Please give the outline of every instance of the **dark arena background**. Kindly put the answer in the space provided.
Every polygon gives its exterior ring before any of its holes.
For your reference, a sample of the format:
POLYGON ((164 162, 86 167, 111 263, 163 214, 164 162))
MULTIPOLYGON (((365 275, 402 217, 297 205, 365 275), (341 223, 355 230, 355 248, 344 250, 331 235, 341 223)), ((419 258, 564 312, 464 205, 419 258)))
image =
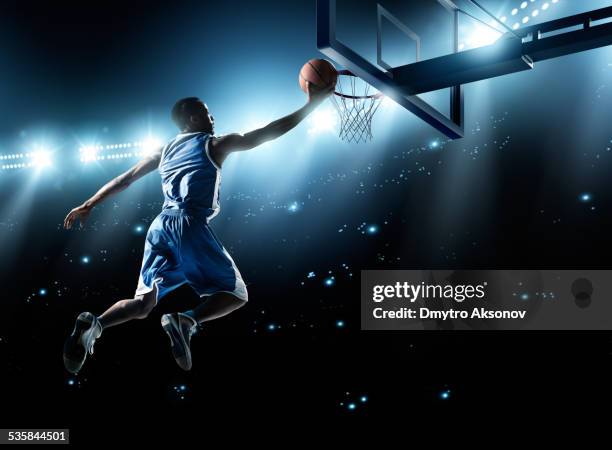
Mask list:
MULTIPOLYGON (((610 269, 612 134, 612 46, 542 63, 536 70, 466 85, 466 138, 452 142, 392 102, 384 102, 373 121, 373 140, 366 144, 347 144, 337 139, 334 108, 328 102, 291 133, 252 151, 230 156, 224 166, 220 212, 211 225, 235 260, 249 287, 249 303, 241 310, 205 325, 193 341, 194 369, 186 374, 175 365, 159 321, 161 314, 194 306, 199 299, 185 286, 164 298, 149 318, 107 330, 78 377, 64 371, 61 349, 79 311, 100 313, 114 301, 134 295, 146 231, 163 204, 159 176, 155 172, 94 210, 83 230, 63 230, 63 217, 110 179, 128 169, 151 144, 170 140, 176 133, 169 110, 178 98, 195 95, 205 100, 214 116, 218 134, 250 131, 300 107, 306 99, 298 85, 298 72, 304 61, 321 56, 316 47, 315 1, 284 2, 263 0, 254 2, 3 2, 0 6, 0 156, 0 235, 2 290, 0 306, 1 407, 3 428, 70 428, 72 442, 85 442, 94 433, 98 442, 111 442, 119 431, 135 441, 182 437, 198 430, 208 419, 234 421, 279 418, 319 420, 378 418, 405 420, 432 410, 441 417, 468 406, 490 409, 527 408, 531 416, 544 408, 562 411, 571 403, 605 406, 609 397, 611 334, 603 331, 529 332, 494 331, 382 332, 360 331, 359 298, 361 269, 610 269), (146 422, 155 434, 133 431, 134 420, 146 422), (93 146, 110 157, 99 160, 88 151, 93 146)), ((571 0, 551 1, 550 18, 573 14, 571 0)), ((485 2, 496 11, 512 11, 521 1, 485 2)), ((595 1, 581 10, 610 6, 609 2, 595 1)))

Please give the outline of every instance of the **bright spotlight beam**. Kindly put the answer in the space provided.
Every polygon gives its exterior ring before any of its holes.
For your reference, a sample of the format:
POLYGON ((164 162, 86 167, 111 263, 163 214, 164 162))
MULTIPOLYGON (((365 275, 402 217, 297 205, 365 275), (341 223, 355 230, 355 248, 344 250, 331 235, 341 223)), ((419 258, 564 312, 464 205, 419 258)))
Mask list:
POLYGON ((149 156, 151 155, 162 146, 161 141, 156 138, 152 137, 145 140, 142 144, 142 155, 145 156, 149 156))
POLYGON ((469 0, 470 2, 471 3, 475 5, 484 12, 488 15, 496 22, 502 26, 508 31, 513 34, 516 38, 520 39, 520 38, 509 26, 504 23, 504 21, 499 20, 497 17, 475 0, 469 0))
POLYGON ((31 154, 32 163, 33 167, 42 168, 50 167, 52 164, 51 153, 46 150, 40 150, 31 154))
POLYGON ((325 108, 316 110, 312 113, 308 121, 309 125, 308 134, 318 134, 331 131, 335 131, 337 125, 338 119, 337 114, 335 110, 330 108, 325 108))
POLYGON ((83 147, 81 150, 81 161, 86 163, 89 162, 95 161, 97 156, 98 151, 97 151, 96 147, 90 146, 86 146, 88 147, 83 147))

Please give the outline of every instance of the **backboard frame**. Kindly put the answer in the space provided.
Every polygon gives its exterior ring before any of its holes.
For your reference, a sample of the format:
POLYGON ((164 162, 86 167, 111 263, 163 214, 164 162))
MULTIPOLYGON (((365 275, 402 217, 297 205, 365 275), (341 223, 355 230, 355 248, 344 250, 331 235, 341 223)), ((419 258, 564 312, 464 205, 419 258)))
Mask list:
MULTIPOLYGON (((526 27, 516 31, 509 30, 495 44, 458 52, 458 19, 461 9, 451 0, 436 0, 454 16, 454 52, 449 54, 393 68, 385 72, 336 39, 336 0, 317 0, 317 44, 320 51, 336 62, 343 65, 356 75, 452 139, 462 138, 464 134, 463 115, 463 85, 468 83, 533 69, 536 62, 573 54, 612 45, 612 6, 602 8, 526 27), (447 117, 415 95, 428 92, 451 87, 451 117, 447 117)), ((381 10, 379 5, 377 16, 377 63, 383 62, 380 47, 381 10)), ((410 36, 411 30, 403 24, 402 31, 410 36)), ((492 15, 476 2, 471 1, 489 15, 492 15)), ((392 16, 386 9, 384 16, 388 19, 392 16)), ((394 16, 391 22, 397 25, 398 21, 394 16)))
MULTIPOLYGON (((381 28, 382 16, 388 20, 403 32, 417 42, 417 49, 420 49, 420 37, 382 6, 377 3, 377 62, 379 66, 384 67, 385 71, 376 66, 339 41, 336 37, 336 0, 317 0, 317 46, 320 51, 335 62, 343 66, 350 71, 439 131, 451 139, 458 139, 464 137, 464 108, 463 85, 450 86, 450 115, 447 116, 417 96, 403 94, 402 86, 393 79, 392 68, 382 60, 381 35, 381 28)), ((459 27, 459 7, 451 0, 432 0, 437 2, 451 14, 453 23, 453 53, 458 53, 459 27)))

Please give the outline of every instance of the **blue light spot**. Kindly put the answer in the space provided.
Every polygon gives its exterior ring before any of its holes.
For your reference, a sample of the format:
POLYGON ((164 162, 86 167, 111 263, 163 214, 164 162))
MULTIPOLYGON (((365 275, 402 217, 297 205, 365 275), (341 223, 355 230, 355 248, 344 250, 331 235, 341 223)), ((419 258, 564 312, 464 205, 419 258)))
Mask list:
POLYGON ((140 225, 136 225, 138 226, 135 226, 134 231, 136 234, 142 234, 144 231, 144 226, 140 225))
POLYGON ((269 324, 267 328, 269 331, 273 331, 278 327, 274 324, 269 324))
POLYGON ((529 299, 529 295, 528 293, 524 293, 522 294, 521 294, 520 298, 525 301, 529 299))
POLYGON ((439 395, 439 398, 442 400, 448 400, 450 397, 450 390, 444 390, 446 391, 442 391, 439 395))
POLYGON ((293 202, 287 206, 287 210, 291 213, 295 213, 300 210, 299 205, 297 202, 293 202))
POLYGON ((332 277, 326 278, 324 282, 325 286, 330 287, 332 287, 335 283, 335 279, 332 275, 332 277))
POLYGON ((439 141, 435 140, 429 144, 429 148, 432 149, 437 149, 440 145, 439 141))
POLYGON ((361 396, 360 399, 360 400, 362 403, 366 403, 368 399, 368 397, 364 395, 365 396, 361 396))
POLYGON ((590 202, 592 199, 592 195, 589 193, 582 193, 579 198, 581 202, 586 203, 590 202))
POLYGON ((345 326, 345 322, 342 320, 338 320, 336 323, 336 327, 339 328, 343 328, 345 326))
POLYGON ((88 256, 84 256, 81 258, 81 262, 84 264, 88 264, 90 262, 90 258, 88 256))
POLYGON ((44 296, 47 294, 47 290, 43 288, 42 287, 39 291, 39 295, 44 296))
POLYGON ((356 404, 354 403, 349 403, 347 406, 348 409, 351 410, 351 411, 356 409, 356 404))
POLYGON ((375 234, 378 232, 379 228, 377 225, 373 224, 367 227, 367 233, 371 235, 375 234))
POLYGON ((68 385, 71 386, 75 385, 75 380, 73 379, 68 379, 67 382, 68 385))

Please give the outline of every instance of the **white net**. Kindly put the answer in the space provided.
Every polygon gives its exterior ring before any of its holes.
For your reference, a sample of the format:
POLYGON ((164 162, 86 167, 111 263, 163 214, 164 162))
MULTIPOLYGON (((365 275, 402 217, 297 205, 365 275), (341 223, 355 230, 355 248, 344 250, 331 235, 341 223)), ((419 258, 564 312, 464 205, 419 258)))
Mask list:
POLYGON ((340 72, 336 87, 336 92, 332 97, 332 101, 340 117, 340 127, 339 136, 341 140, 354 143, 367 142, 372 139, 372 118, 380 105, 383 95, 375 91, 371 86, 355 76, 347 72, 340 72))

